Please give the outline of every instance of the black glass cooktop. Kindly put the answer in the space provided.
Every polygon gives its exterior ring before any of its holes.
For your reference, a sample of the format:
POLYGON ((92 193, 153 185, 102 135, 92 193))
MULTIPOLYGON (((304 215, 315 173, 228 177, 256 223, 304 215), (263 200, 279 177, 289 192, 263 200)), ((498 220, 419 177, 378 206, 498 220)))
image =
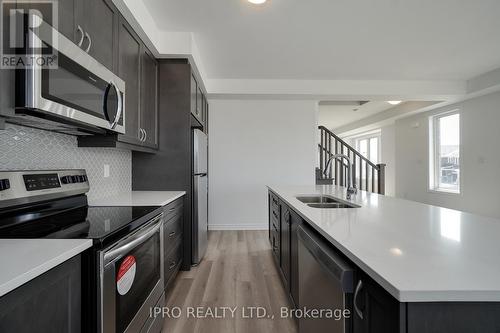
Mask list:
POLYGON ((161 207, 148 206, 132 207, 90 207, 76 199, 67 199, 63 201, 56 201, 14 211, 0 213, 0 238, 43 238, 66 239, 93 239, 95 244, 104 245, 122 237, 131 231, 139 227, 161 212, 161 207))

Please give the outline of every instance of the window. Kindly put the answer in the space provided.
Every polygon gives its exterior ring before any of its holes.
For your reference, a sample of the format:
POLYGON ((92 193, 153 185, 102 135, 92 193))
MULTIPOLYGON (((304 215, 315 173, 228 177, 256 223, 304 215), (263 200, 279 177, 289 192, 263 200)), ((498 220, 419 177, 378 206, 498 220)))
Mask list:
POLYGON ((360 152, 361 155, 370 160, 373 164, 378 164, 380 160, 380 133, 374 133, 356 138, 355 142, 356 144, 356 150, 360 152))
POLYGON ((430 142, 430 150, 431 154, 430 163, 430 189, 432 190, 455 193, 460 193, 460 114, 456 112, 452 112, 431 117, 430 120, 432 136, 430 142))

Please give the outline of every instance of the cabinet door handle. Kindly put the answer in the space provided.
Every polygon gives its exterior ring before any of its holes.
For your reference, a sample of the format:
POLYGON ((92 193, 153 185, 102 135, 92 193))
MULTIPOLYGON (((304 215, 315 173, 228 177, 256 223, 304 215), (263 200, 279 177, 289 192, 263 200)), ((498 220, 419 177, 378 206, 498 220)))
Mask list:
POLYGON ((363 317, 363 313, 359 308, 357 304, 358 297, 359 293, 362 289, 363 287, 363 283, 360 279, 355 290, 354 299, 353 304, 354 302, 354 307, 355 311, 362 321, 364 319, 363 317))
POLYGON ((169 269, 171 269, 175 267, 176 266, 176 262, 174 261, 172 261, 169 267, 169 269))
POLYGON ((83 30, 81 26, 79 24, 77 27, 77 32, 80 32, 80 39, 77 44, 79 48, 80 47, 82 46, 85 35, 83 30))
POLYGON ((174 231, 170 233, 169 236, 170 237, 172 237, 177 233, 174 231))
POLYGON ((86 31, 85 33, 85 37, 88 39, 89 43, 86 49, 85 50, 86 53, 89 53, 90 50, 92 45, 92 40, 90 36, 86 31))

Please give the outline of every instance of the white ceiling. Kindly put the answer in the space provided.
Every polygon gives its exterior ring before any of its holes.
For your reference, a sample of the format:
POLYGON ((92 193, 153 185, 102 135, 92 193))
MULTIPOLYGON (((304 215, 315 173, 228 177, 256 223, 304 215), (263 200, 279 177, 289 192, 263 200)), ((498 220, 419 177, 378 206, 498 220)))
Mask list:
POLYGON ((208 78, 213 79, 301 79, 326 80, 465 80, 482 73, 500 67, 500 1, 492 0, 270 0, 263 6, 251 5, 245 0, 143 0, 159 28, 164 31, 193 32, 208 78))
POLYGON ((366 118, 394 107, 395 106, 383 101, 371 101, 362 105, 358 105, 354 103, 350 104, 343 102, 339 105, 324 105, 320 104, 319 107, 318 124, 324 126, 329 129, 333 130, 361 119, 366 118), (353 111, 353 109, 357 109, 357 111, 353 111))

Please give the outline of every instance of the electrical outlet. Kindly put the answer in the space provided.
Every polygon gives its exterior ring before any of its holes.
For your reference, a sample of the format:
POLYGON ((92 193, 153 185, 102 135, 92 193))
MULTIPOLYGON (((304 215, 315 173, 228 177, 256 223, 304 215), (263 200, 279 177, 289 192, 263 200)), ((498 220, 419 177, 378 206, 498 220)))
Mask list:
POLYGON ((104 164, 104 178, 108 178, 110 175, 110 166, 108 164, 104 164))

